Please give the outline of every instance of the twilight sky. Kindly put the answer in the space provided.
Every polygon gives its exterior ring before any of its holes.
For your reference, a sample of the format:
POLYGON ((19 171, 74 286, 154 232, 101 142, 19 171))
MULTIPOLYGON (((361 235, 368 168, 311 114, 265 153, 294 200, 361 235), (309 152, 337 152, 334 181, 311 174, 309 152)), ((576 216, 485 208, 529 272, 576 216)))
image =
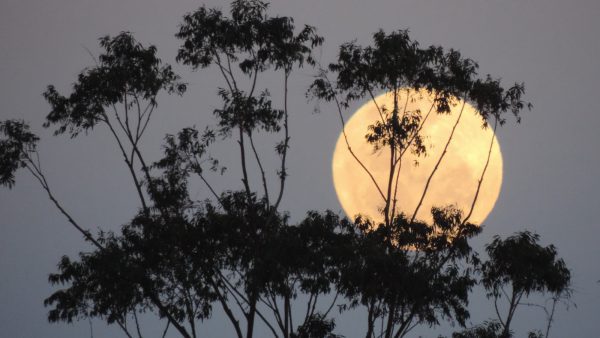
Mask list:
MULTIPOLYGON (((409 28, 412 37, 424 46, 432 44, 457 49, 480 64, 480 73, 502 78, 505 85, 523 81, 526 86, 526 99, 535 104, 532 112, 524 112, 521 126, 511 120, 498 132, 504 158, 504 181, 499 200, 474 244, 479 250, 495 233, 504 236, 527 228, 540 234, 544 244, 554 243, 573 272, 574 301, 578 307, 559 311, 552 333, 554 337, 596 337, 599 328, 600 298, 600 222, 596 214, 600 205, 598 172, 600 167, 600 116, 597 102, 600 73, 600 20, 600 3, 593 0, 561 1, 557 0, 501 1, 461 0, 442 1, 426 0, 274 0, 269 13, 294 17, 297 25, 313 24, 326 39, 319 58, 324 65, 334 60, 339 44, 353 39, 369 45, 371 33, 381 28, 387 31, 409 28)), ((135 192, 113 141, 102 127, 72 141, 65 137, 54 137, 40 126, 49 108, 41 94, 50 83, 65 93, 83 68, 94 64, 87 50, 98 55, 98 37, 131 30, 142 44, 156 44, 160 58, 171 64, 189 85, 183 98, 163 96, 142 147, 149 159, 157 158, 164 133, 175 133, 184 126, 196 125, 200 129, 215 122, 210 111, 220 105, 215 91, 221 80, 213 70, 195 72, 174 63, 179 42, 174 36, 183 15, 203 5, 230 9, 227 1, 153 0, 2 0, 0 7, 0 119, 19 118, 27 120, 42 138, 40 148, 42 163, 55 194, 76 217, 90 228, 116 229, 131 217, 137 205, 135 192)), ((89 337, 89 323, 48 324, 42 301, 53 290, 46 281, 62 254, 72 255, 89 248, 78 234, 55 209, 32 178, 22 171, 13 190, 0 189, 0 337, 89 337)), ((331 182, 330 159, 340 128, 332 107, 319 103, 320 114, 313 113, 316 103, 307 101, 303 94, 314 72, 306 67, 292 77, 290 178, 282 206, 297 221, 308 209, 341 211, 331 182)), ((525 328, 543 328, 543 313, 533 309, 519 309, 514 329, 521 334, 525 328)), ((471 300, 472 323, 479 323, 492 315, 492 304, 477 290, 471 300)), ((340 315, 337 330, 348 337, 365 329, 362 315, 340 315)), ((214 148, 213 154, 232 167, 237 163, 236 145, 227 140, 214 148)), ((201 329, 205 336, 228 337, 228 322, 217 316, 201 329)), ((232 169, 224 176, 211 178, 219 189, 241 187, 238 171, 232 169)), ((412 336, 432 337, 450 332, 446 325, 436 329, 415 331, 412 336)), ((116 331, 94 321, 94 337, 108 336, 116 331)), ((192 192, 192 198, 202 199, 209 196, 203 188, 192 192)), ((152 322, 145 322, 147 332, 163 329, 152 322)), ((271 140, 263 139, 259 146, 269 150, 271 140)))

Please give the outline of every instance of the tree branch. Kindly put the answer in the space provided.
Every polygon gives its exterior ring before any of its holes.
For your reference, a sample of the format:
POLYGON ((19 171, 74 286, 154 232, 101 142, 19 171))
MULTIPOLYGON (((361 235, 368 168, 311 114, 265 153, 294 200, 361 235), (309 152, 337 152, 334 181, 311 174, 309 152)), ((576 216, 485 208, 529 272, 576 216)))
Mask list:
POLYGON ((287 177, 286 161, 289 144, 290 137, 289 136, 288 113, 288 85, 289 73, 286 71, 284 81, 284 142, 282 151, 281 156, 281 167, 279 175, 280 179, 280 187, 278 197, 274 207, 276 211, 282 199, 285 185, 286 175, 287 177))
POLYGON ((267 184, 267 182, 264 169, 258 153, 254 144, 252 135, 249 131, 248 133, 248 137, 250 141, 251 147, 255 156, 255 158, 259 167, 263 185, 265 200, 266 198, 266 204, 270 206, 269 198, 269 194, 267 184))
POLYGON ((451 131, 450 135, 441 155, 440 156, 427 180, 425 187, 415 210, 411 218, 411 223, 413 223, 427 193, 429 186, 434 175, 438 169, 440 164, 445 156, 450 143, 453 137, 455 131, 461 119, 466 103, 463 99, 463 104, 458 117, 451 131))
POLYGON ((472 202, 469 212, 462 222, 464 225, 469 220, 472 215, 475 206, 479 195, 483 180, 487 171, 491 156, 494 143, 496 129, 498 124, 498 118, 495 118, 494 125, 487 157, 486 162, 478 183, 475 195, 472 202))

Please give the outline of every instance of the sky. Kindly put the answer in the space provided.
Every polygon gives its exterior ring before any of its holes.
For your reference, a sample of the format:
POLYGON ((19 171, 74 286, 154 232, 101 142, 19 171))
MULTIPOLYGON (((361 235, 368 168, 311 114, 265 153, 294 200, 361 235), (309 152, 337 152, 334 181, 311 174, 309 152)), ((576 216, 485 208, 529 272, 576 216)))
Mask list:
MULTIPOLYGON (((270 14, 294 16, 296 24, 313 24, 326 41, 317 56, 324 65, 334 60, 339 44, 355 39, 359 44, 369 45, 371 34, 381 28, 385 30, 409 29, 412 37, 424 46, 433 44, 456 49, 479 63, 480 73, 502 78, 505 85, 524 81, 527 99, 535 105, 532 111, 523 113, 521 125, 511 120, 497 133, 504 158, 504 178, 500 198, 485 224, 484 232, 473 243, 479 250, 496 234, 503 236, 525 229, 539 233, 544 244, 553 243, 573 272, 574 307, 559 310, 552 333, 553 337, 596 337, 600 307, 600 244, 600 227, 597 212, 600 206, 598 170, 600 163, 600 117, 597 98, 600 75, 599 2, 591 0, 560 1, 556 0, 500 1, 462 0, 371 0, 276 0, 271 3, 270 14)), ((149 158, 157 159, 163 135, 191 125, 202 128, 215 122, 210 111, 220 105, 215 91, 220 80, 212 70, 195 72, 174 62, 179 42, 174 36, 183 15, 203 5, 228 9, 227 1, 150 0, 3 0, 0 4, 0 119, 14 118, 25 119, 42 138, 40 148, 42 163, 53 191, 75 217, 92 229, 117 229, 130 218, 137 207, 133 185, 127 180, 127 172, 107 132, 99 129, 71 141, 68 137, 54 137, 41 126, 49 109, 41 94, 50 83, 65 93, 83 68, 94 64, 89 52, 98 55, 97 38, 130 30, 141 43, 157 45, 159 56, 176 70, 190 86, 183 97, 160 97, 159 107, 142 146, 149 158)), ((90 248, 56 210, 31 177, 22 171, 13 190, 0 189, 0 337, 89 337, 90 323, 48 324, 43 301, 54 289, 46 282, 62 255, 73 255, 90 248)), ((291 86, 291 146, 288 187, 282 206, 293 219, 299 220, 307 209, 341 211, 331 180, 331 158, 340 127, 332 106, 307 101, 304 94, 314 72, 306 67, 293 75, 291 86)), ((528 328, 543 328, 543 313, 534 309, 519 309, 514 329, 521 333, 528 328)), ((471 300, 472 324, 477 324, 493 315, 491 304, 478 290, 471 300)), ((338 319, 339 333, 349 336, 364 331, 364 319, 356 314, 344 314, 338 319)), ((236 144, 223 140, 212 151, 225 163, 236 164, 236 144)), ((218 189, 240 187, 240 175, 234 168, 225 175, 211 177, 218 189)), ((218 316, 202 327, 205 336, 221 337, 227 322, 218 316)), ((96 337, 108 336, 117 332, 99 322, 91 322, 96 337)), ((414 336, 434 337, 450 330, 447 325, 437 329, 416 331, 414 336)), ((202 200, 209 195, 199 187, 191 196, 202 200)), ((272 140, 263 138, 258 148, 272 148, 272 140)), ((144 324, 148 331, 161 328, 149 319, 144 324)), ((266 79, 266 85, 277 86, 273 79, 266 79)))

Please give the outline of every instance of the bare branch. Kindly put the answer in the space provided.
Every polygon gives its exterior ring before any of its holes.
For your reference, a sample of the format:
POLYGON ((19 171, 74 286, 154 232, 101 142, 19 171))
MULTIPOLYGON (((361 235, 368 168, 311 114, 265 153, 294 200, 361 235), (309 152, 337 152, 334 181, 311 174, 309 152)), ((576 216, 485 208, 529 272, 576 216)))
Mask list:
POLYGON ((491 156, 495 138, 495 134, 498 123, 498 118, 495 118, 494 125, 489 148, 485 165, 479 180, 478 181, 476 192, 471 205, 469 212, 462 222, 464 224, 469 220, 472 215, 475 206, 478 198, 483 181, 488 168, 491 156))
POLYGON ((338 112, 342 126, 342 132, 348 150, 352 156, 362 168, 366 172, 377 189, 380 195, 384 202, 387 200, 384 194, 379 185, 375 179, 373 175, 366 167, 363 163, 357 156, 352 149, 349 142, 348 137, 345 130, 345 121, 342 112, 341 105, 337 97, 334 97, 337 106, 338 112))
POLYGON ((135 309, 132 311, 136 327, 136 330, 139 338, 142 338, 142 336, 141 332, 137 315, 135 309))
POLYGON ((463 99, 463 104, 458 117, 452 129, 449 137, 442 152, 431 173, 428 178, 422 194, 413 214, 411 218, 411 224, 415 219, 419 210, 428 191, 429 186, 433 177, 437 171, 442 161, 446 154, 456 129, 461 119, 466 103, 463 99))
POLYGON ((259 167, 263 185, 264 193, 267 205, 270 205, 269 200, 269 194, 267 184, 267 182, 264 169, 259 155, 254 144, 252 134, 248 132, 248 137, 250 141, 251 147, 255 156, 255 158, 259 167))
POLYGON ((286 161, 289 144, 290 137, 289 136, 288 113, 288 84, 289 74, 286 70, 284 81, 284 142, 282 151, 281 156, 281 168, 279 173, 280 181, 280 187, 278 197, 274 207, 276 211, 282 199, 285 185, 286 175, 287 177, 286 161))

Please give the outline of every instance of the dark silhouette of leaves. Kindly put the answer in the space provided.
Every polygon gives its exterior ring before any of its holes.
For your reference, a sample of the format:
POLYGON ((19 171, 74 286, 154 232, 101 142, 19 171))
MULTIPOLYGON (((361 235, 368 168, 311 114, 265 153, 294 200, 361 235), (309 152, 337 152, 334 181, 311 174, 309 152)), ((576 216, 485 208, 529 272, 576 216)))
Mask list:
POLYGON ((11 189, 15 182, 15 173, 18 169, 26 166, 28 161, 32 161, 30 155, 36 152, 36 148, 39 138, 34 134, 29 131, 29 127, 24 121, 18 120, 8 120, 4 121, 0 121, 0 185, 6 186, 11 189))

